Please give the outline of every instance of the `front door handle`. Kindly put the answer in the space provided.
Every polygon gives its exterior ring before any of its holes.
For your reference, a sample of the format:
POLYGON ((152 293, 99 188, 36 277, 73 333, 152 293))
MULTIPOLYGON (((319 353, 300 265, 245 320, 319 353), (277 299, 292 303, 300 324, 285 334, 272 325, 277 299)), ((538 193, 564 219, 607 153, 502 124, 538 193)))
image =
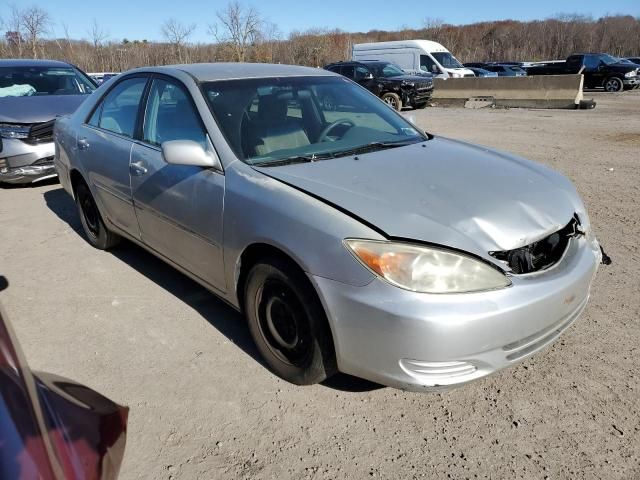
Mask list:
POLYGON ((86 138, 80 138, 77 142, 77 146, 79 150, 84 150, 88 148, 89 148, 90 145, 86 138))
POLYGON ((147 173, 148 171, 143 161, 137 161, 139 162, 134 162, 130 164, 130 171, 131 175, 136 176, 141 176, 147 173))

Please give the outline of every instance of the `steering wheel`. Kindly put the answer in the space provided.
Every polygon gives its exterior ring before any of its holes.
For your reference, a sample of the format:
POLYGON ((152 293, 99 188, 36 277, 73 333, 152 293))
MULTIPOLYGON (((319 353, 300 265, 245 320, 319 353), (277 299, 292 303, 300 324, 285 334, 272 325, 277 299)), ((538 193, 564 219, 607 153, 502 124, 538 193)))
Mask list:
POLYGON ((332 130, 339 125, 347 125, 351 128, 355 127, 355 123, 351 120, 346 118, 342 118, 335 121, 325 127, 320 134, 317 143, 323 142, 332 130))

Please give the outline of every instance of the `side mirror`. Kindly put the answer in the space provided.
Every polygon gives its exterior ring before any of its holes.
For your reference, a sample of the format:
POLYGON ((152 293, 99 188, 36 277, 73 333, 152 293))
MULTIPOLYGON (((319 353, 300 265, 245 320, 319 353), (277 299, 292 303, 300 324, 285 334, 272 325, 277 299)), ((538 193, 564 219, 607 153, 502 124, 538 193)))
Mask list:
POLYGON ((207 151, 197 142, 190 140, 173 140, 164 142, 161 147, 164 158, 167 164, 197 166, 207 168, 213 168, 221 170, 221 163, 212 147, 207 151))
POLYGON ((436 66, 438 65, 432 65, 431 68, 432 72, 438 74, 436 73, 440 73, 440 71, 438 67, 436 66))

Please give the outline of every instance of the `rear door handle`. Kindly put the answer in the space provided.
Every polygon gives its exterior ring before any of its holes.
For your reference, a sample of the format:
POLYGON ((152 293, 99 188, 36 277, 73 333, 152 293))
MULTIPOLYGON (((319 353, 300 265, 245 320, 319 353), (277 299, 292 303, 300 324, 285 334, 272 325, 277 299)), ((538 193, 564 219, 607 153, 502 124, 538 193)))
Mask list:
POLYGON ((147 173, 148 171, 143 161, 137 161, 139 162, 134 162, 130 164, 130 171, 131 175, 136 176, 141 176, 147 173))
POLYGON ((89 148, 90 145, 86 138, 80 138, 77 142, 77 146, 79 150, 84 150, 88 148, 89 148))

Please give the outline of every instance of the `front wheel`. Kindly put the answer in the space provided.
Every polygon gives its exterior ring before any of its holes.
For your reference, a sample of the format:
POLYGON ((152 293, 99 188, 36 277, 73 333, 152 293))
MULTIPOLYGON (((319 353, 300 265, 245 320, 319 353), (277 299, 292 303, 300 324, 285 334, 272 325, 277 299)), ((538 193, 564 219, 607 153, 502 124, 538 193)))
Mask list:
POLYGON ((389 92, 382 95, 381 99, 391 107, 397 111, 402 111, 402 101, 399 95, 389 92))
POLYGON ((337 370, 331 333, 321 304, 307 278, 287 263, 277 258, 264 260, 253 267, 248 274, 244 297, 244 309, 253 339, 262 356, 273 372, 285 380, 298 385, 311 385, 322 381, 334 374, 337 370))
POLYGON ((623 90, 624 86, 623 82, 620 78, 614 77, 610 77, 605 80, 604 87, 605 91, 610 92, 619 92, 623 90))
POLYGON ((120 239, 118 235, 108 230, 103 220, 93 197, 87 185, 81 181, 76 188, 76 202, 82 225, 85 235, 89 243, 97 249, 106 250, 116 245, 120 239))

